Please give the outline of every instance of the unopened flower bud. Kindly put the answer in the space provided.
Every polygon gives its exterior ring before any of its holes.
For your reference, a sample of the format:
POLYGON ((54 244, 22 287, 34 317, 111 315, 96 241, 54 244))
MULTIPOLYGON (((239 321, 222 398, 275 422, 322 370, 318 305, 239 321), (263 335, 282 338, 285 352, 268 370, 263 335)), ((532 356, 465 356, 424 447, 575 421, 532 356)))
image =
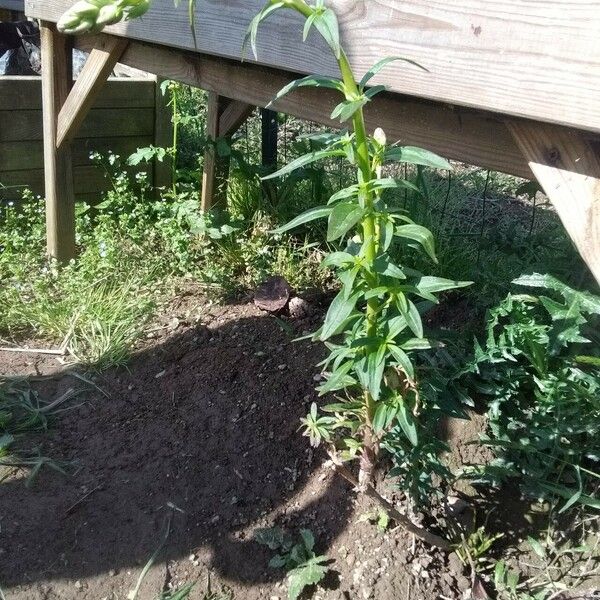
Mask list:
POLYGON ((382 146, 386 146, 387 140, 385 133, 383 129, 379 127, 375 129, 373 137, 378 144, 382 146))

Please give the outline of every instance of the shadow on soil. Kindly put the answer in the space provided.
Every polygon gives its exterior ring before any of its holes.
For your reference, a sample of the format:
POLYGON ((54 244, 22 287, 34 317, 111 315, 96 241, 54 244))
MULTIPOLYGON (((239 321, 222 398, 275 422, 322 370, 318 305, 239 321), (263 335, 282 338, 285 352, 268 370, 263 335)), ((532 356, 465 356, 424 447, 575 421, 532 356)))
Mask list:
MULTIPOLYGON (((314 475, 323 459, 314 455, 297 429, 300 420, 315 397, 313 376, 322 349, 308 342, 292 343, 273 318, 255 316, 230 321, 211 329, 201 326, 176 334, 134 357, 128 368, 105 373, 97 382, 110 398, 94 393, 85 404, 65 413, 43 446, 46 454, 76 461, 77 473, 67 478, 49 470, 42 473, 31 490, 18 480, 0 485, 0 581, 7 587, 61 579, 74 580, 131 569, 138 573, 163 538, 169 502, 178 507, 161 560, 185 560, 194 552, 205 569, 215 570, 224 580, 254 584, 282 578, 282 573, 266 569, 270 553, 251 540, 252 529, 277 523, 294 530, 301 525, 312 528, 319 542, 318 551, 326 551, 335 537, 345 530, 351 509, 352 496, 343 484, 331 478, 319 483, 314 475)), ((58 393, 74 384, 69 377, 46 383, 42 393, 58 393)))

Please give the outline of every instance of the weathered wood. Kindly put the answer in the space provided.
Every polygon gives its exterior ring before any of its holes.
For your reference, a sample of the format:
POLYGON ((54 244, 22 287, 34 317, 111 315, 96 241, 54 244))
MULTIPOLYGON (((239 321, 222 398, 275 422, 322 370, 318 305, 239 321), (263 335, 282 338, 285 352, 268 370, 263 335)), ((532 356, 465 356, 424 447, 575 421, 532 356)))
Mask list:
MULTIPOLYGON (((390 65, 372 82, 387 84, 394 92, 496 112, 600 131, 600 13, 597 2, 589 0, 547 0, 538 2, 519 0, 464 0, 449 3, 444 0, 330 0, 340 19, 342 38, 356 73, 364 73, 377 61, 387 56, 405 56, 428 68, 426 72, 399 62, 390 65)), ((308 43, 302 45, 302 19, 289 10, 269 18, 261 28, 259 39, 259 61, 263 64, 294 72, 338 75, 334 59, 314 30, 308 43)), ((263 5, 264 0, 221 2, 198 0, 196 8, 196 27, 199 52, 239 59, 242 52, 242 40, 251 19, 263 5)), ((155 0, 145 19, 114 26, 108 31, 134 39, 194 50, 194 43, 188 20, 187 3, 183 2, 175 10, 171 0, 155 0)), ((26 0, 27 12, 32 16, 54 20, 70 5, 71 0, 26 0)))
POLYGON ((227 136, 236 132, 239 128, 247 119, 251 115, 255 108, 254 106, 245 102, 237 100, 232 100, 225 108, 219 120, 219 134, 222 136, 227 136))
POLYGON ((517 121, 508 122, 509 128, 527 160, 530 167, 555 208, 572 240, 600 285, 600 152, 585 141, 579 132, 544 124, 534 124, 517 121))
MULTIPOLYGON (((90 138, 105 137, 108 133, 118 137, 135 136, 152 136, 154 131, 154 108, 114 109, 105 108, 92 110, 78 132, 77 136, 90 138)), ((0 121, 3 125, 0 131, 0 142, 40 140, 42 136, 42 123, 41 114, 37 111, 0 111, 0 121)))
MULTIPOLYGON (((378 126, 384 128, 389 140, 425 147, 448 158, 526 178, 533 178, 532 173, 503 120, 492 114, 389 94, 381 94, 365 110, 367 125, 372 130, 378 126)), ((132 41, 120 61, 134 67, 254 105, 264 107, 272 100, 280 89, 294 78, 292 74, 244 63, 235 63, 208 56, 193 54, 132 41)), ((275 110, 333 127, 339 127, 340 123, 329 118, 332 109, 339 101, 339 96, 331 90, 302 88, 278 101, 272 106, 275 110)), ((84 50, 92 48, 100 36, 87 36, 76 40, 77 47, 84 50)))
POLYGON ((216 149, 210 142, 215 142, 219 135, 219 118, 223 105, 224 99, 215 92, 209 92, 207 105, 206 128, 206 136, 209 143, 206 148, 204 155, 204 161, 202 179, 201 204, 201 210, 204 212, 210 210, 214 203, 214 197, 216 185, 216 170, 217 162, 216 149))
MULTIPOLYGON (((155 104, 155 79, 143 78, 136 78, 112 78, 107 81, 100 94, 94 101, 93 108, 153 108, 155 104)), ((22 110, 42 110, 41 85, 40 78, 35 76, 2 76, 0 80, 0 110, 22 110)))
POLYGON ((54 25, 42 21, 41 26, 42 82, 45 182, 47 251, 50 256, 60 261, 66 261, 75 257, 75 211, 71 157, 71 151, 69 147, 57 150, 56 146, 57 132, 57 120, 60 109, 67 97, 72 80, 72 54, 70 40, 56 32, 54 25))
POLYGON ((24 0, 0 0, 0 8, 13 11, 24 12, 24 0))
POLYGON ((57 127, 57 148, 61 147, 65 141, 74 136, 100 92, 109 76, 128 44, 127 40, 113 37, 104 39, 104 46, 97 46, 92 50, 59 113, 57 127))

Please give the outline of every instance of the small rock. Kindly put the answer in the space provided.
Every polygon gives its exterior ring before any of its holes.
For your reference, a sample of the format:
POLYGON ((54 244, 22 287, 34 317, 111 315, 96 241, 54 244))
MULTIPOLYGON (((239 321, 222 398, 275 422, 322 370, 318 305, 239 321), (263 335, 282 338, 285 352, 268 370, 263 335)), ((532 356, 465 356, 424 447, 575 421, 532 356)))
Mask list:
POLYGON ((298 297, 294 297, 289 301, 288 308, 291 317, 297 319, 304 318, 310 315, 312 311, 312 307, 307 301, 302 298, 298 297))
POLYGON ((285 364, 281 364, 277 366, 278 370, 282 371, 286 369, 287 367, 287 365, 285 364))
POLYGON ((78 580, 78 581, 75 582, 74 586, 77 590, 81 590, 83 587, 83 586, 82 582, 78 580))
POLYGON ((166 370, 163 370, 161 371, 155 375, 155 379, 158 379, 164 376, 166 372, 166 370))

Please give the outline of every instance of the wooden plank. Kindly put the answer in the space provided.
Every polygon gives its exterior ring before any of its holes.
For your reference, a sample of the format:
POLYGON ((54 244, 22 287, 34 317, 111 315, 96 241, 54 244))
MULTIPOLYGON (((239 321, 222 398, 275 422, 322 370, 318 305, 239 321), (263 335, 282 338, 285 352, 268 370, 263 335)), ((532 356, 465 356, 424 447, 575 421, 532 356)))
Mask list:
MULTIPOLYGON (((81 127, 78 137, 83 138, 94 138, 105 137, 108 132, 114 132, 115 136, 121 137, 134 136, 152 136, 154 132, 154 108, 135 108, 133 109, 93 109, 81 127)), ((3 126, 0 130, 0 142, 41 140, 42 136, 42 119, 39 111, 0 111, 0 122, 3 126)))
POLYGON ((57 117, 61 107, 68 95, 72 79, 72 54, 71 45, 66 37, 57 33, 53 25, 42 22, 40 27, 41 37, 43 121, 44 147, 47 253, 52 257, 60 261, 67 261, 75 257, 76 252, 75 241, 75 214, 71 152, 68 146, 60 150, 56 150, 57 117))
POLYGON ((0 0, 0 9, 4 9, 6 10, 19 12, 24 13, 24 0, 0 0))
MULTIPOLYGON (((402 96, 381 94, 365 108, 366 119, 368 128, 383 127, 389 140, 425 147, 448 158, 531 179, 533 175, 504 122, 495 115, 458 107, 416 100, 402 96)), ((291 74, 246 63, 241 64, 206 56, 187 53, 132 41, 121 59, 124 63, 168 78, 216 92, 221 95, 264 108, 282 87, 295 77, 291 74)), ((302 88, 275 103, 274 108, 278 111, 333 127, 339 127, 340 123, 329 118, 332 109, 339 101, 339 96, 331 90, 302 88)), ((96 43, 96 35, 77 38, 77 46, 85 51, 96 43)))
POLYGON ((95 47, 89 55, 81 71, 59 113, 57 127, 57 148, 61 147, 64 143, 75 135, 103 87, 106 81, 127 46, 127 40, 112 37, 103 39, 104 45, 95 47))
POLYGON ((508 127, 529 163, 531 168, 556 210, 572 240, 597 281, 600 285, 600 151, 592 146, 576 131, 540 124, 515 121, 508 123, 508 127))
MULTIPOLYGON (((209 144, 206 148, 204 155, 204 161, 202 179, 201 204, 201 210, 204 212, 211 209, 215 200, 216 174, 217 160, 215 148, 209 144)), ((215 92, 209 92, 208 97, 206 124, 206 136, 208 140, 215 141, 218 137, 219 119, 224 99, 215 92)))
MULTIPOLYGON (((381 72, 372 82, 389 85, 394 92, 500 113, 557 123, 600 132, 600 11, 596 0, 548 0, 542 1, 506 0, 462 0, 450 3, 443 0, 330 0, 340 19, 342 36, 354 70, 361 75, 377 61, 388 56, 406 56, 427 68, 427 72, 396 61, 381 72)), ((287 11, 270 17, 264 24, 259 35, 259 59, 262 64, 293 72, 338 75, 337 67, 331 54, 313 30, 308 44, 302 45, 301 18, 287 11)), ((199 52, 240 60, 242 40, 251 19, 263 5, 264 0, 221 2, 198 0, 196 10, 196 27, 199 52)), ((155 0, 144 19, 112 26, 109 31, 128 38, 194 50, 185 1, 175 10, 171 0, 155 0)), ((72 0, 26 0, 29 16, 57 20, 72 0)))
MULTIPOLYGON (((28 189, 37 195, 44 196, 44 172, 41 168, 31 170, 27 172, 21 170, 17 171, 0 172, 0 201, 20 199, 24 190, 28 189)), ((78 201, 85 197, 98 197, 101 193, 112 189, 112 185, 102 169, 94 166, 87 165, 73 168, 74 188, 74 198, 78 201)), ((128 167, 127 172, 132 174, 142 169, 128 167)), ((152 170, 148 174, 152 179, 152 170)))
MULTIPOLYGON (((104 154, 111 152, 120 156, 125 159, 139 148, 149 146, 155 142, 152 136, 140 136, 136 137, 94 138, 77 139, 71 143, 73 166, 91 165, 90 152, 98 152, 104 154)), ((27 171, 43 168, 43 146, 41 141, 24 141, 20 142, 0 142, 0 181, 2 181, 2 173, 8 171, 27 171)))
MULTIPOLYGON (((155 99, 155 87, 153 79, 110 78, 107 82, 100 95, 93 104, 93 108, 147 108, 154 107, 155 99)), ((0 110, 42 110, 41 78, 34 76, 2 76, 0 80, 0 110)))

